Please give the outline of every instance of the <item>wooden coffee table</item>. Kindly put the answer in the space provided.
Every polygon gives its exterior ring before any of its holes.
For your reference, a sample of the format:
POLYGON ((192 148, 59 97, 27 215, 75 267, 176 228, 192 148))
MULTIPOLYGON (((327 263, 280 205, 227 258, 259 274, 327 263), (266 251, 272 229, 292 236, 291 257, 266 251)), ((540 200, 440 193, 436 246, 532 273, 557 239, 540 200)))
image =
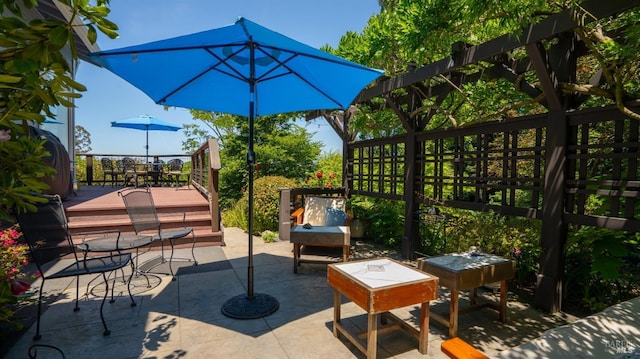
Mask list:
POLYGON ((436 313, 431 313, 431 317, 449 328, 449 337, 456 337, 458 329, 458 317, 460 313, 487 307, 498 309, 500 322, 506 322, 506 306, 507 280, 513 278, 515 273, 515 262, 505 258, 489 254, 454 253, 441 256, 418 259, 418 268, 440 278, 440 284, 451 290, 449 320, 436 313), (476 304, 475 292, 476 288, 493 282, 500 282, 500 300, 498 305, 488 302, 476 304), (470 297, 471 306, 463 310, 459 310, 459 293, 463 290, 472 290, 470 297))
POLYGON ((348 260, 350 251, 350 231, 348 226, 314 226, 310 228, 305 228, 301 225, 294 226, 290 233, 290 242, 294 245, 293 249, 294 261, 294 273, 297 273, 298 267, 302 262, 311 263, 326 263, 329 261, 316 259, 312 260, 306 259, 301 259, 301 245, 328 247, 342 247, 342 259, 344 263, 348 260))
POLYGON ((334 316, 333 331, 335 338, 341 333, 352 343, 369 358, 376 358, 378 332, 401 328, 418 339, 419 343, 418 349, 420 353, 426 354, 428 349, 429 311, 429 302, 437 298, 438 286, 438 278, 388 258, 354 261, 346 263, 335 263, 328 266, 327 276, 328 284, 334 288, 334 316), (341 325, 341 295, 345 296, 367 312, 368 324, 366 335, 367 340, 364 344, 341 325), (419 331, 388 311, 415 304, 421 304, 419 323, 419 331), (378 328, 377 320, 378 313, 384 319, 393 322, 378 328))

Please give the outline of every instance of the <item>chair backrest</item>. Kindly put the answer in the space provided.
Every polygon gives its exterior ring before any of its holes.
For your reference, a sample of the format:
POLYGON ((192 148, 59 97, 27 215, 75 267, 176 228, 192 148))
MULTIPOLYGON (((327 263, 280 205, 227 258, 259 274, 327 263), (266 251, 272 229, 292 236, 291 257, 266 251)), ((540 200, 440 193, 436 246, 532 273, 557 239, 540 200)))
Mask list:
POLYGON ((151 192, 148 188, 144 189, 136 189, 119 192, 123 200, 132 225, 136 233, 139 234, 144 231, 154 230, 159 232, 160 228, 160 222, 151 192))
MULTIPOLYGON (((304 218, 303 223, 308 223, 314 226, 323 226, 327 225, 327 213, 329 212, 331 222, 335 222, 333 216, 335 211, 341 211, 344 215, 346 221, 346 213, 344 212, 346 207, 346 198, 342 197, 320 197, 308 196, 305 198, 304 211, 304 218)), ((334 225, 336 224, 330 223, 328 225, 334 225)), ((338 225, 344 225, 343 223, 338 225)))
POLYGON ((168 160, 167 167, 168 171, 181 171, 183 166, 183 161, 179 159, 173 159, 169 161, 168 160))
POLYGON ((36 204, 36 212, 19 212, 16 216, 22 232, 23 237, 29 246, 32 258, 41 273, 44 273, 41 266, 48 262, 70 254, 76 255, 76 253, 68 227, 67 219, 61 199, 59 195, 43 196, 47 199, 46 203, 36 204))
POLYGON ((163 170, 164 164, 165 164, 163 160, 159 159, 161 160, 157 160, 159 161, 153 163, 152 167, 153 171, 160 172, 163 170))
POLYGON ((135 171, 136 164, 134 159, 133 159, 129 157, 124 157, 122 160, 123 171, 125 172, 128 171, 135 171))
POLYGON ((102 159, 101 157, 101 162, 103 171, 108 172, 112 172, 114 169, 114 165, 112 159, 104 157, 102 159))

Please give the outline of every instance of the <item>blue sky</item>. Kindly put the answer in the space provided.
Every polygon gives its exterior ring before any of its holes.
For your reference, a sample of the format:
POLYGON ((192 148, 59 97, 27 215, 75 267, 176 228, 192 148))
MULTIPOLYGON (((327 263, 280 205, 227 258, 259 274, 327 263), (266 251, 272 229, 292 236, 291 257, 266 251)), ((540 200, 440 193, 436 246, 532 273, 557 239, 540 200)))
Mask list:
MULTIPOLYGON (((336 47, 342 35, 349 31, 361 32, 371 15, 379 12, 378 0, 229 0, 112 0, 109 19, 119 25, 120 38, 113 40, 100 36, 97 44, 103 51, 182 35, 232 24, 240 16, 292 38, 317 48, 327 44, 336 47)), ((147 114, 177 125, 194 123, 187 109, 173 108, 167 111, 161 106, 157 105, 143 93, 107 70, 83 62, 79 67, 76 80, 88 87, 82 98, 76 100, 76 123, 91 132, 92 154, 144 154, 145 131, 109 127, 111 122, 147 114)), ((149 133, 149 154, 181 154, 182 131, 174 132, 153 131, 149 133)), ((313 139, 324 142, 324 150, 341 151, 340 139, 323 118, 306 124, 308 131, 316 133, 313 139)))

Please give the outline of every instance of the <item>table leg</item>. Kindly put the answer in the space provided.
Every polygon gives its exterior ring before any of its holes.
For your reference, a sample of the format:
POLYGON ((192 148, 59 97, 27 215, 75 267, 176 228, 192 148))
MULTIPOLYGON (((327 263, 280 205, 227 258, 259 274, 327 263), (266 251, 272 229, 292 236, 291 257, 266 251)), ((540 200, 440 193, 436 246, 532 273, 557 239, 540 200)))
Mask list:
POLYGON ((368 327, 367 348, 367 352, 366 354, 368 359, 376 359, 377 343, 377 314, 373 314, 369 313, 368 316, 368 327))
POLYGON ((458 323, 459 299, 459 294, 458 290, 451 290, 450 305, 450 309, 449 332, 449 338, 457 337, 458 323))
POLYGON ((477 288, 473 288, 470 293, 470 303, 471 305, 475 305, 476 304, 477 288))
POLYGON ((344 245, 343 248, 343 262, 347 262, 348 260, 350 250, 350 246, 348 245, 344 245))
POLYGON ((341 312, 341 295, 339 291, 335 289, 334 290, 334 298, 333 302, 334 306, 334 316, 333 333, 336 338, 339 336, 337 327, 339 322, 340 322, 341 312))
POLYGON ((501 286, 500 291, 500 299, 499 316, 499 320, 504 323, 506 322, 506 318, 507 296, 507 282, 506 280, 502 280, 500 286, 501 286))
POLYGON ((299 260, 300 254, 300 246, 302 246, 298 243, 294 243, 293 253, 294 259, 293 263, 294 267, 294 273, 298 273, 299 260))
POLYGON ((421 304, 420 317, 419 345, 419 352, 422 354, 428 354, 428 339, 429 327, 430 307, 430 303, 426 302, 421 304))

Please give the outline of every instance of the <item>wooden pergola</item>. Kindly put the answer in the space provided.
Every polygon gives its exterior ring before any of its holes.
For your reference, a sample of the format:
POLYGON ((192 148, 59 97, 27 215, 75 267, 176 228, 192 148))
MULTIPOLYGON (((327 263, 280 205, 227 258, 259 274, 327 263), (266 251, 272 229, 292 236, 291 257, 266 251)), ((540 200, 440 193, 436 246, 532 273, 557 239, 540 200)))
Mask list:
MULTIPOLYGON (((564 264, 564 248, 569 224, 584 225, 631 232, 640 232, 640 183, 638 162, 639 136, 639 121, 630 118, 614 106, 582 109, 588 95, 563 93, 559 85, 576 79, 578 59, 590 53, 574 30, 595 19, 603 19, 640 6, 640 0, 591 0, 581 4, 587 16, 577 20, 576 12, 564 11, 526 28, 519 34, 506 35, 476 46, 455 43, 450 57, 415 69, 404 75, 387 79, 362 92, 354 103, 392 108, 406 131, 405 135, 354 142, 355 136, 348 127, 352 112, 333 114, 323 112, 314 114, 325 118, 343 140, 344 184, 349 193, 405 201, 405 221, 402 253, 405 258, 412 258, 419 242, 419 207, 438 205, 480 211, 494 211, 505 215, 520 216, 542 220, 541 246, 542 254, 535 298, 535 306, 550 312, 561 311, 564 264), (424 130, 436 112, 436 108, 450 92, 466 83, 489 78, 507 79, 517 89, 544 106, 546 113, 433 131, 424 130), (607 216, 589 214, 584 208, 590 196, 606 198, 607 216), (614 130, 606 144, 590 136, 590 129, 605 125, 614 130), (463 67, 480 63, 492 65, 483 71, 469 74, 463 67), (607 162, 597 174, 589 170, 588 161, 607 162), (526 58, 514 59, 506 55, 514 49, 525 49, 526 58), (527 82, 524 75, 535 73, 536 80, 527 82), (437 105, 423 110, 426 99, 437 105), (522 141, 523 134, 536 140, 522 141), (428 81, 436 77, 447 81, 428 81), (526 204, 517 198, 527 197, 526 204)), ((594 85, 603 83, 602 71, 597 71, 589 81, 594 85)), ((626 103, 633 111, 640 111, 640 100, 626 103)))

